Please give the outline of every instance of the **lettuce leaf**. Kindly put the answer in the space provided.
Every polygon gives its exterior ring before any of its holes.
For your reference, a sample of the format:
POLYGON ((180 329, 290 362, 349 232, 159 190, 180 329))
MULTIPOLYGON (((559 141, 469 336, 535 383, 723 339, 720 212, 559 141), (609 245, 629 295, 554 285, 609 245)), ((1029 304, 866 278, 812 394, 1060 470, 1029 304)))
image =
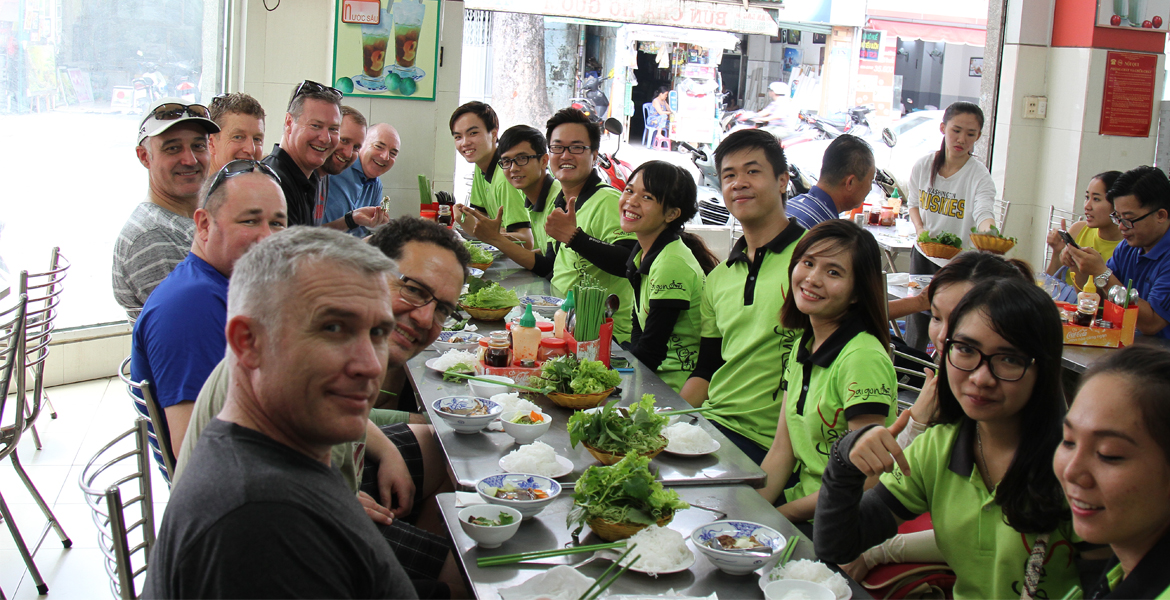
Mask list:
POLYGON ((648 467, 650 460, 645 457, 629 454, 613 466, 590 466, 577 480, 573 496, 575 502, 566 519, 569 527, 586 524, 591 518, 600 518, 619 523, 651 524, 671 513, 690 507, 674 490, 665 489, 648 467))
POLYGON ((481 288, 477 291, 466 294, 460 301, 466 306, 488 309, 508 308, 516 306, 520 303, 517 294, 512 290, 501 286, 497 283, 491 282, 490 284, 481 288))
POLYGON ((470 263, 476 264, 491 263, 494 259, 492 253, 484 249, 473 241, 465 241, 464 245, 471 255, 470 263))

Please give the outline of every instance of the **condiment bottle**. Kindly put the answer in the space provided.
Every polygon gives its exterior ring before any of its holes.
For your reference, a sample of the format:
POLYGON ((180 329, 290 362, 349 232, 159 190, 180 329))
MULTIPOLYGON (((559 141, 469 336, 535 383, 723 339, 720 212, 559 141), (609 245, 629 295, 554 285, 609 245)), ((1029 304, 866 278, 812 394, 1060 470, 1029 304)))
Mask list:
POLYGON ((541 340, 537 358, 538 362, 543 362, 559 356, 563 356, 567 354, 567 341, 554 337, 548 337, 541 340))
POLYGON ((507 367, 511 365, 510 347, 507 331, 494 331, 490 333, 489 347, 485 353, 484 364, 490 367, 507 367))
POLYGON ((489 347, 490 338, 485 336, 480 338, 478 342, 477 354, 477 358, 479 362, 486 364, 485 357, 487 351, 489 347))
POLYGON ((523 315, 519 321, 518 326, 512 328, 513 352, 513 360, 518 361, 531 360, 535 361, 537 357, 541 336, 540 330, 536 327, 536 323, 531 304, 527 304, 523 315))
POLYGON ((541 339, 553 337, 554 333, 554 323, 545 321, 539 321, 535 324, 541 333, 541 339))
POLYGON ((1078 294, 1078 308, 1076 318, 1076 324, 1086 326, 1091 325, 1096 316, 1100 299, 1096 292, 1096 287, 1092 278, 1089 278, 1084 286, 1082 291, 1078 294))
POLYGON ((573 291, 569 290, 564 301, 554 314, 554 329, 553 336, 557 338, 564 339, 564 334, 566 329, 568 317, 568 313, 572 311, 575 306, 573 291))

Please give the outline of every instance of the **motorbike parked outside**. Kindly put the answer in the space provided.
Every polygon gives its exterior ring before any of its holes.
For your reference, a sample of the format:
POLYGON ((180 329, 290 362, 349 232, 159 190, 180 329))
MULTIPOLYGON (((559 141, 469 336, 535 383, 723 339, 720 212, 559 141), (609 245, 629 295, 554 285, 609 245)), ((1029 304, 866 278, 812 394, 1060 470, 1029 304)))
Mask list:
POLYGON ((602 181, 620 191, 624 190, 634 167, 628 162, 618 159, 617 154, 621 144, 621 135, 624 129, 622 123, 613 117, 605 120, 604 128, 607 132, 617 136, 617 146, 612 153, 606 153, 599 150, 596 169, 602 181))
POLYGON ((610 103, 605 93, 600 90, 601 83, 610 77, 600 78, 591 74, 582 81, 582 97, 570 98, 570 106, 583 112, 593 123, 601 123, 608 111, 610 103))

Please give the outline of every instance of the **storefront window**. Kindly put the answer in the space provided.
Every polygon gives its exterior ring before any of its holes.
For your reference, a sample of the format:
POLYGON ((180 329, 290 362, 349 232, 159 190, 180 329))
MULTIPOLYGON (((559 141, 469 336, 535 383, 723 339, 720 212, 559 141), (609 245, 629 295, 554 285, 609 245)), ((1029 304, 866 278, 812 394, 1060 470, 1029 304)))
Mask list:
POLYGON ((0 135, 6 188, 0 199, 0 290, 16 284, 20 270, 45 271, 52 248, 57 245, 72 264, 57 326, 63 328, 125 321, 125 314, 112 298, 110 270, 114 240, 131 210, 146 197, 147 173, 135 157, 136 133, 141 112, 155 98, 174 95, 196 101, 209 99, 219 87, 219 52, 222 45, 222 0, 0 0, 0 135))

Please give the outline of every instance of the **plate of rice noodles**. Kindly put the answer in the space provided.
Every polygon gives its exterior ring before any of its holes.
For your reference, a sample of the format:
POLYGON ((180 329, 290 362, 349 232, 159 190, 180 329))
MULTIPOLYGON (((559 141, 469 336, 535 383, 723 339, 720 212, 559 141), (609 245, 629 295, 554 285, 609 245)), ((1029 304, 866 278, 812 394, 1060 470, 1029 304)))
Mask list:
POLYGON ((679 422, 664 428, 662 434, 669 442, 663 451, 672 454, 691 457, 702 456, 714 453, 721 447, 719 442, 711 437, 705 430, 696 425, 679 422))
POLYGON ((540 441, 536 441, 531 444, 524 445, 500 459, 498 464, 506 473, 524 473, 540 475, 551 478, 557 478, 570 474, 573 469, 573 463, 567 458, 557 455, 552 447, 540 441))

